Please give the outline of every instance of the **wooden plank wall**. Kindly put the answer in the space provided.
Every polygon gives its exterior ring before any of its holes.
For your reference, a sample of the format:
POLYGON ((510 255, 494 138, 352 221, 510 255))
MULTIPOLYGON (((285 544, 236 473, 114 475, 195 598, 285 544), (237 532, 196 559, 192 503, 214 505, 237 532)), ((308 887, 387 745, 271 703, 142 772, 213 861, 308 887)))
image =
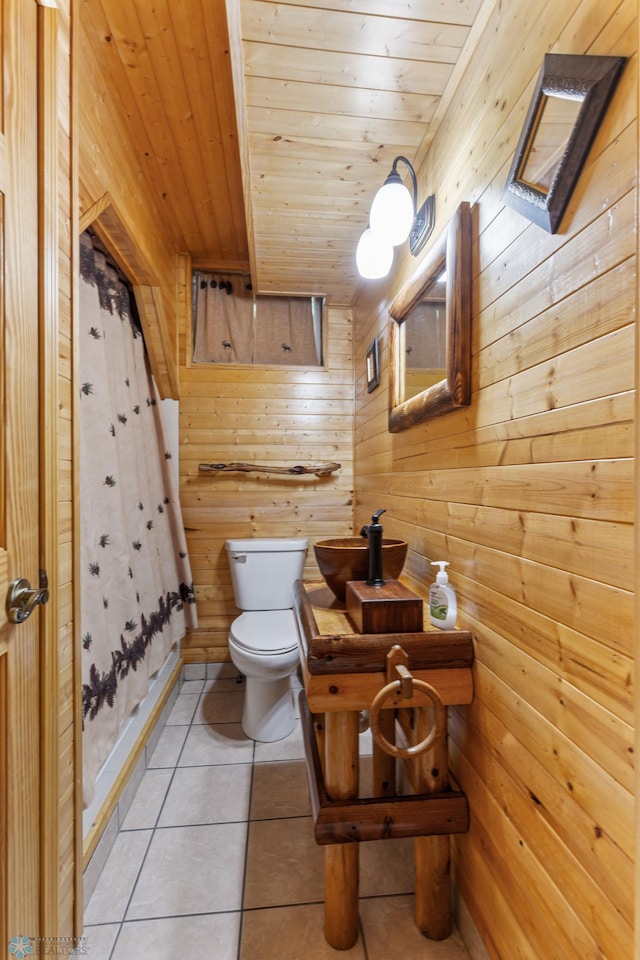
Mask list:
POLYGON ((228 537, 307 536, 311 542, 304 573, 307 580, 320 579, 311 544, 320 538, 351 535, 353 519, 353 386, 351 309, 334 307, 326 312, 325 369, 305 370, 300 368, 191 364, 190 319, 186 323, 181 351, 180 454, 181 500, 196 591, 199 626, 183 643, 185 662, 228 660, 227 641, 229 623, 237 615, 224 542, 228 537), (338 461, 342 469, 326 477, 231 473, 203 474, 197 469, 200 463, 244 462, 282 466, 338 461))
POLYGON ((57 344, 50 344, 48 349, 57 354, 56 394, 57 398, 55 488, 46 490, 45 495, 55 497, 58 532, 56 546, 56 569, 49 581, 55 584, 57 603, 52 607, 57 613, 57 622, 51 624, 52 640, 57 646, 55 658, 58 670, 57 733, 59 743, 57 787, 57 823, 54 828, 58 839, 57 887, 51 912, 56 934, 70 936, 78 932, 76 892, 75 723, 74 662, 73 551, 73 392, 72 316, 74 284, 73 279, 73 237, 69 227, 75 222, 74 205, 76 199, 74 185, 75 162, 73 152, 72 128, 71 29, 74 0, 57 3, 57 186, 58 244, 57 267, 57 344))
POLYGON ((454 773, 469 796, 472 828, 453 843, 455 880, 492 958, 531 960, 612 960, 633 955, 634 746, 634 534, 633 439, 636 300, 637 4, 630 0, 498 3, 418 176, 422 192, 436 192, 440 228, 462 199, 474 203, 473 401, 471 407, 392 436, 387 431, 387 304, 415 264, 404 259, 394 280, 381 292, 378 284, 361 296, 355 310, 356 406, 356 527, 377 507, 386 507, 385 532, 410 541, 406 575, 424 596, 433 577, 431 560, 448 559, 459 602, 459 625, 474 631, 476 659, 474 703, 453 713, 449 724, 454 773), (553 237, 502 205, 501 194, 544 52, 627 55, 630 59, 558 233, 553 237), (369 395, 362 377, 366 349, 375 333, 382 337, 382 386, 369 395))

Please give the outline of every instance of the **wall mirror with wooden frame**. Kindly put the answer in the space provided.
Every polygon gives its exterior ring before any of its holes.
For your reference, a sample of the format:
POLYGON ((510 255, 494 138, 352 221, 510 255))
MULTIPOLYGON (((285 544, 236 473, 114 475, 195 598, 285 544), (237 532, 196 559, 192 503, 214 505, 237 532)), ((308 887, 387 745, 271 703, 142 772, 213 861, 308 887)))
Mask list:
POLYGON ((503 193, 504 202, 551 234, 557 231, 625 62, 625 57, 560 54, 546 54, 536 85, 503 193))
POLYGON ((388 426, 390 432, 399 432, 413 425, 470 404, 471 395, 471 256, 472 222, 470 204, 462 202, 446 228, 432 247, 413 275, 395 297, 390 307, 390 393, 388 426))

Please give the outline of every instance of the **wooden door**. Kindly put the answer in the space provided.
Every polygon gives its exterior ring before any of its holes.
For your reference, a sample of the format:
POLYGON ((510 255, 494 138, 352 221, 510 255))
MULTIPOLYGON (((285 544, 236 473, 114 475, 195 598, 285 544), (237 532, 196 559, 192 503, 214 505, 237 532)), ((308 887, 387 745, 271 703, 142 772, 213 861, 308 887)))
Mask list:
POLYGON ((0 955, 6 955, 11 937, 39 935, 40 811, 40 713, 39 634, 40 606, 21 624, 10 624, 4 604, 10 581, 25 577, 35 589, 39 581, 39 354, 38 331, 38 197, 37 5, 35 0, 0 0, 0 389, 3 415, 0 420, 0 955))

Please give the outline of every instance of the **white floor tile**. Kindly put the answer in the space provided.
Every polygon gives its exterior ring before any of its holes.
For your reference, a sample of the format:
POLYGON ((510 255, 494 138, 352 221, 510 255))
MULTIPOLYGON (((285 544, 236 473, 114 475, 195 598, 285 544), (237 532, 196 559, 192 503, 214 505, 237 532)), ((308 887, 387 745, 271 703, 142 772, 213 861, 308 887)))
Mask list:
POLYGON ((414 846, 412 838, 401 838, 359 843, 360 853, 360 897, 390 894, 408 894, 414 890, 414 846))
POLYGON ((193 718, 193 724, 239 723, 241 719, 244 699, 244 689, 238 690, 217 692, 211 691, 202 694, 193 718))
POLYGON ((85 926, 83 935, 86 941, 86 956, 92 960, 109 960, 116 937, 120 928, 120 924, 105 924, 93 926, 85 926))
POLYGON ((145 773, 121 827, 122 830, 133 830, 151 828, 155 826, 171 780, 174 772, 172 768, 161 768, 157 769, 149 768, 145 773))
POLYGON ((123 925, 112 960, 129 960, 133 958, 146 957, 156 960, 175 960, 179 958, 210 958, 214 960, 236 960, 237 956, 240 926, 240 913, 225 913, 200 916, 176 917, 128 922, 123 925))
POLYGON ((312 817, 298 817, 284 819, 251 821, 249 830, 250 844, 248 849, 244 902, 246 908, 279 906, 324 900, 324 852, 314 841, 312 817))
POLYGON ((255 751, 255 762, 303 759, 305 755, 303 738, 300 720, 296 720, 294 728, 291 734, 287 737, 281 740, 269 743, 256 742, 255 751))
POLYGON ((142 871, 134 891, 126 919, 156 918, 179 915, 238 910, 241 905, 242 885, 247 824, 231 823, 218 825, 176 827, 156 830, 142 871))
POLYGON ((203 663, 195 663, 193 664, 186 664, 184 667, 184 681, 205 679, 206 673, 207 665, 203 663))
POLYGON ((378 897, 360 902, 360 915, 367 951, 368 960, 389 960, 389 957, 400 957, 404 960, 468 960, 468 955, 459 933, 454 930, 446 940, 436 941, 425 938, 415 925, 413 897, 378 897))
POLYGON ((311 812, 311 806, 307 773, 305 760, 270 762, 254 764, 251 794, 251 807, 250 816, 252 820, 309 816, 311 812))
POLYGON ((156 747, 148 763, 148 768, 158 768, 162 767, 171 768, 175 767, 189 730, 188 725, 182 725, 178 726, 166 726, 159 739, 156 747))
POLYGON ((221 724, 193 724, 189 730, 179 762, 179 767, 218 764, 241 763, 252 764, 254 752, 254 742, 245 735, 240 723, 223 723, 221 724))
POLYGON ((230 661, 214 663, 206 663, 206 676, 208 680, 221 677, 230 678, 234 678, 238 676, 239 672, 236 666, 230 661))
POLYGON ((247 764, 184 767, 176 769, 159 821, 160 827, 239 821, 247 821, 251 783, 251 767, 247 764))
POLYGON ((191 722, 200 698, 199 694, 192 694, 188 693, 183 695, 179 695, 172 710, 167 720, 167 726, 174 725, 188 724, 191 722))
MULTIPOLYGON (((338 951, 329 946, 324 936, 324 909, 322 904, 303 905, 247 911, 243 919, 242 939, 240 960, 343 960, 364 960, 365 955, 361 938, 347 951, 338 951)), ((404 960, 403 954, 391 951, 385 960, 404 960)))
POLYGON ((233 673, 229 675, 221 674, 212 678, 208 678, 205 683, 203 692, 208 693, 243 692, 245 688, 244 678, 239 675, 235 668, 233 673))
POLYGON ((116 841, 85 912, 85 923, 90 925, 116 922, 123 919, 129 898, 139 872, 152 835, 150 830, 120 833, 116 841))

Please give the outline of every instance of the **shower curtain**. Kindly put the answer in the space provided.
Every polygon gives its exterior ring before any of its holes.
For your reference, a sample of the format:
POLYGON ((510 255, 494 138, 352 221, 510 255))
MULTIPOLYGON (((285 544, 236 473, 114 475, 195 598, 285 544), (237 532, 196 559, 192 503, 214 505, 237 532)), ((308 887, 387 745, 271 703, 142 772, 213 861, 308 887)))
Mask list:
POLYGON ((151 677, 159 670, 172 647, 196 624, 193 586, 174 471, 164 433, 158 394, 151 374, 132 296, 125 281, 86 232, 81 238, 80 295, 80 361, 81 613, 83 729, 83 790, 85 807, 92 801, 96 777, 135 707, 146 695, 151 677))

